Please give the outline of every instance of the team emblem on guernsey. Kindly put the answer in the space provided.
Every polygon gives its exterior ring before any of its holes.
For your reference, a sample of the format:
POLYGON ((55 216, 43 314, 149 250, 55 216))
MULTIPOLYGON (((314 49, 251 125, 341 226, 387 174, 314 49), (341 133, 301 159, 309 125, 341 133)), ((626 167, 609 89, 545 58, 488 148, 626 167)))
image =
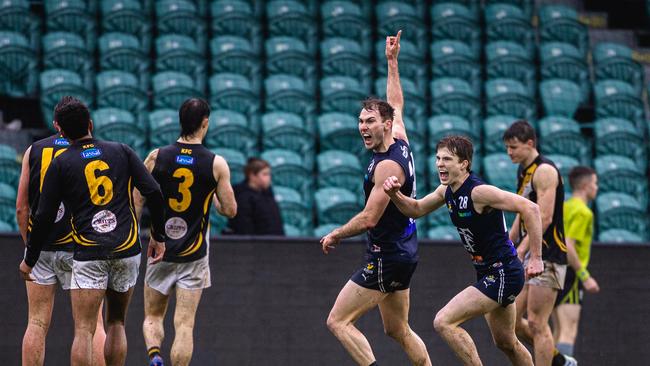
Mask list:
POLYGON ((165 232, 168 237, 172 239, 177 240, 185 236, 188 230, 188 226, 185 220, 179 217, 172 217, 166 221, 165 226, 165 232))
POLYGON ((177 156, 176 157, 176 163, 183 165, 192 165, 194 162, 194 158, 190 156, 186 155, 179 155, 177 156))
POLYGON ((96 213, 93 217, 92 222, 92 226, 97 232, 102 233, 107 233, 113 231, 117 225, 117 220, 115 214, 108 210, 103 210, 96 213))
POLYGON ((87 159, 94 158, 100 156, 102 153, 100 149, 96 148, 92 148, 82 151, 81 154, 82 158, 87 159))
POLYGON ((61 202, 59 207, 57 213, 55 220, 55 223, 58 223, 63 217, 65 213, 65 207, 63 203, 64 202, 61 202))

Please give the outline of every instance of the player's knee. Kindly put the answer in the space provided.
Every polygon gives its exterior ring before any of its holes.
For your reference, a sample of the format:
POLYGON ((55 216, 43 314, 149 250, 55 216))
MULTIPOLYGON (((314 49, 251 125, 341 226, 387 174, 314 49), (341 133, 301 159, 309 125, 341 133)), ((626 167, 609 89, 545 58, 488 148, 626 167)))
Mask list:
POLYGON ((326 324, 331 333, 335 334, 339 333, 341 328, 342 328, 342 322, 338 320, 335 316, 330 313, 326 321, 326 324))
POLYGON ((443 332, 450 327, 450 324, 442 310, 436 314, 436 315, 433 322, 433 326, 436 332, 441 333, 443 332))
POLYGON ((516 341, 515 337, 495 337, 494 339, 494 343, 498 349, 499 348, 502 352, 510 353, 514 351, 516 345, 516 341))
POLYGON ((33 317, 28 320, 28 328, 42 332, 47 333, 48 330, 50 325, 50 322, 40 318, 36 317, 33 317))
POLYGON ((548 329, 548 323, 544 322, 539 319, 535 317, 530 317, 528 320, 528 326, 530 330, 533 334, 540 334, 545 333, 548 329))
POLYGON ((385 326, 384 329, 384 333, 388 336, 396 340, 400 340, 405 338, 409 335, 410 331, 410 328, 406 325, 399 325, 395 326, 385 326))

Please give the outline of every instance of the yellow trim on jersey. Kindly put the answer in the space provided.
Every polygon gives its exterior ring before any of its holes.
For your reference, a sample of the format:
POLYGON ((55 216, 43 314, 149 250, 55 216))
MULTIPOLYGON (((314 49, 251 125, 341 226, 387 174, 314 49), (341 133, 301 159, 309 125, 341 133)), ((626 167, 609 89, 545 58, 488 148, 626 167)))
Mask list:
POLYGON ((522 183, 518 190, 517 194, 523 196, 524 190, 527 185, 532 182, 532 177, 538 166, 536 163, 534 163, 526 169, 522 183))
POLYGON ((559 236, 557 230, 557 226, 555 226, 553 232, 553 236, 557 244, 561 251, 566 252, 567 252, 567 248, 565 243, 564 242, 559 236))
POLYGON ((205 216, 208 213, 209 205, 216 190, 217 189, 213 189, 207 196, 204 202, 203 211, 204 216, 202 219, 198 237, 196 241, 192 245, 182 252, 177 255, 180 256, 188 256, 194 253, 199 250, 204 241, 203 238, 203 230, 206 223, 205 216))
POLYGON ((124 242, 114 249, 114 252, 118 252, 126 250, 130 248, 137 242, 138 235, 138 226, 136 217, 133 209, 132 186, 132 178, 130 178, 128 184, 129 209, 131 214, 132 220, 130 232, 128 238, 124 242))
POLYGON ((88 246, 96 246, 99 245, 95 242, 85 238, 83 235, 79 234, 76 229, 71 218, 71 225, 73 238, 75 242, 81 245, 88 246))
POLYGON ((73 242, 73 234, 74 233, 70 232, 68 234, 63 237, 59 239, 54 242, 55 245, 63 244, 67 244, 68 243, 73 242))

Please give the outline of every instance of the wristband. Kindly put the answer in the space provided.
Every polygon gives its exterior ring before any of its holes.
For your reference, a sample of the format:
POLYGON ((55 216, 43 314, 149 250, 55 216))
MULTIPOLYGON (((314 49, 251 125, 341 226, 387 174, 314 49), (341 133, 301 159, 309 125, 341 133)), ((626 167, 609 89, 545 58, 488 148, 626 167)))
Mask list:
POLYGON ((581 269, 581 270, 577 272, 577 276, 581 282, 583 282, 590 277, 590 273, 585 269, 581 269))

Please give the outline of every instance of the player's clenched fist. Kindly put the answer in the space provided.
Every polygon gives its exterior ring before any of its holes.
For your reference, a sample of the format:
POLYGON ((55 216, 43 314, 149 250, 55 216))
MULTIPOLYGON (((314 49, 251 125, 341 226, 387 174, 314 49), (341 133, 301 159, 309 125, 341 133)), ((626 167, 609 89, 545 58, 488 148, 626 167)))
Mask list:
POLYGON ((399 190, 401 187, 401 185, 397 177, 393 176, 389 176, 385 181, 383 185, 383 190, 384 188, 385 193, 391 196, 395 195, 399 190))

